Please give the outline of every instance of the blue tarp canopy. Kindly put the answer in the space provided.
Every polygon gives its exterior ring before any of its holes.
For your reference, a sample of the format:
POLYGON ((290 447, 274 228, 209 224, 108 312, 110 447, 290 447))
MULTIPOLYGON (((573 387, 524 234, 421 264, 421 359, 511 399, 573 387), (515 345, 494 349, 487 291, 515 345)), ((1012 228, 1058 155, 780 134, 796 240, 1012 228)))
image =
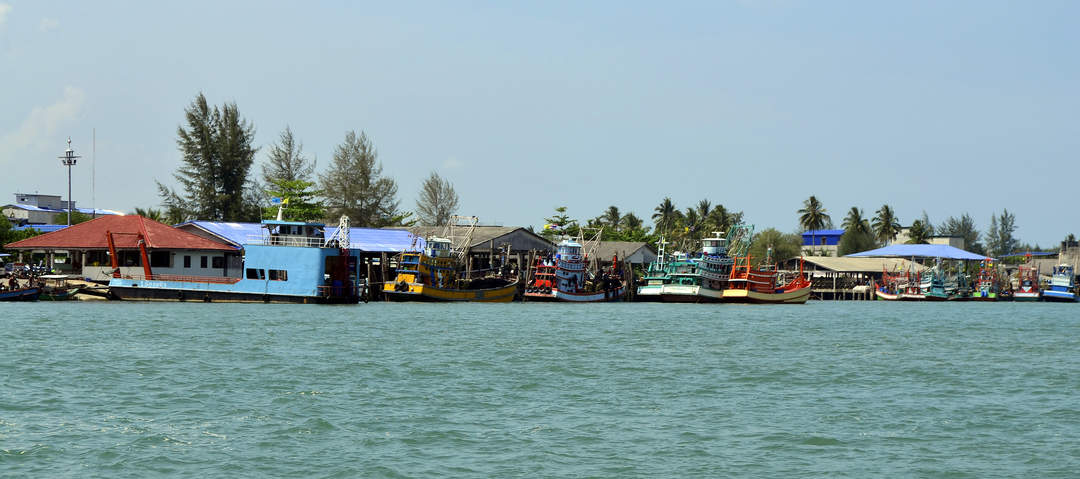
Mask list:
MULTIPOLYGON (((351 227, 349 231, 351 249, 358 249, 365 252, 380 252, 395 253, 410 250, 421 249, 424 245, 423 238, 415 238, 408 230, 400 229, 387 229, 351 227)), ((325 230, 325 238, 331 238, 336 234, 338 227, 334 226, 327 226, 325 230)))
POLYGON ((1025 252, 1021 253, 1014 253, 1003 255, 1001 257, 1021 257, 1030 256, 1050 256, 1057 255, 1060 253, 1054 252, 1025 252))
POLYGON ((924 244, 896 244, 877 249, 848 255, 845 257, 888 257, 909 258, 913 257, 928 258, 936 258, 966 260, 982 260, 988 257, 973 253, 948 245, 924 244))
MULTIPOLYGON (((350 231, 350 245, 352 249, 368 252, 380 252, 395 253, 407 250, 423 248, 424 240, 417 237, 414 245, 414 237, 409 231, 402 229, 385 229, 352 227, 350 231)), ((256 238, 261 238, 265 231, 263 225, 256 223, 217 222, 201 221, 192 221, 184 224, 192 224, 216 235, 241 247, 256 238)), ((324 226, 324 238, 331 238, 336 232, 338 228, 334 226, 324 226)))

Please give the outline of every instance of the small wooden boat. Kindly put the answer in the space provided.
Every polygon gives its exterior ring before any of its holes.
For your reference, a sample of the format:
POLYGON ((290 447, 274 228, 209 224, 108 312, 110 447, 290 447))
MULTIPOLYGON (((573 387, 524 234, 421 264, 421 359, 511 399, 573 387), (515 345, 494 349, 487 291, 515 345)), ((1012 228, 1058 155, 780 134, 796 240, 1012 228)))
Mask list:
POLYGON ((74 296, 80 292, 81 288, 77 286, 73 287, 68 284, 66 275, 44 275, 39 277, 44 283, 39 299, 45 301, 62 301, 74 299, 74 296))
POLYGON ((34 301, 38 300, 41 293, 41 288, 37 287, 29 287, 17 289, 0 291, 0 301, 34 301))

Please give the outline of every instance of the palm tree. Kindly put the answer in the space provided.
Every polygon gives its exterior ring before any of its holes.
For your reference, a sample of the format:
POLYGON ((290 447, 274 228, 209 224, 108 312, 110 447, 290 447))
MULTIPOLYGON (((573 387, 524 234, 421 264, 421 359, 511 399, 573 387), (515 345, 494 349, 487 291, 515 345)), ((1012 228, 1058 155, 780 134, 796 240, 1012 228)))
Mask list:
POLYGON ((604 213, 601 218, 605 224, 611 227, 616 231, 619 231, 622 217, 617 206, 611 205, 604 213))
POLYGON ((866 233, 870 232, 870 226, 867 220, 862 217, 863 211, 856 207, 852 207, 845 218, 842 226, 846 232, 866 233))
POLYGON ((697 208, 697 213, 699 217, 703 220, 707 218, 711 212, 712 208, 711 202, 707 199, 703 199, 699 201, 697 208))
POLYGON ((643 227, 643 221, 632 212, 626 214, 621 218, 621 222, 624 228, 624 229, 633 231, 639 229, 643 227))
MULTIPOLYGON (((811 195, 808 199, 804 201, 804 207, 797 212, 800 214, 799 222, 805 231, 815 231, 823 229, 826 225, 832 221, 826 210, 815 196, 811 195)), ((812 243, 816 244, 816 237, 812 236, 812 243)))
POLYGON ((685 229, 685 233, 688 238, 696 238, 700 224, 702 218, 698 214, 698 210, 691 208, 687 208, 685 212, 682 216, 683 221, 682 222, 685 229))
POLYGON ((711 209, 711 210, 706 221, 715 229, 713 231, 725 232, 729 229, 733 222, 733 215, 730 214, 722 204, 720 204, 711 209))
POLYGON ((901 230, 901 226, 893 211, 889 205, 884 204, 876 213, 873 223, 873 228, 876 238, 881 244, 885 244, 895 239, 901 230))
POLYGON ((661 203, 654 210, 655 212, 652 216, 658 233, 662 234, 672 227, 679 213, 669 196, 665 197, 661 203))

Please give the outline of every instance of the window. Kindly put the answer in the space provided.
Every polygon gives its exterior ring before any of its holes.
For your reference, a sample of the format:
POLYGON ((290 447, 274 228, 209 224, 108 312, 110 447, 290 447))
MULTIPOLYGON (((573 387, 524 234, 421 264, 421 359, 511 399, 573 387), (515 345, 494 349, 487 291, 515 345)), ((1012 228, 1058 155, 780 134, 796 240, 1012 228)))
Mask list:
POLYGON ((185 255, 183 261, 183 267, 186 268, 191 268, 191 256, 189 255, 185 255))
POLYGON ((201 256, 200 265, 201 268, 206 269, 207 267, 208 262, 207 260, 207 256, 201 256))
POLYGON ((225 260, 224 262, 224 257, 218 257, 216 256, 212 258, 212 268, 216 269, 220 269, 224 268, 225 260))
POLYGON ((273 281, 287 281, 287 270, 269 270, 269 279, 273 281))
POLYGON ((246 278, 254 280, 261 280, 265 279, 265 270, 261 269, 249 268, 246 271, 246 278))
POLYGON ((150 253, 150 259, 151 267, 170 267, 170 262, 171 256, 169 252, 164 252, 154 251, 150 253))

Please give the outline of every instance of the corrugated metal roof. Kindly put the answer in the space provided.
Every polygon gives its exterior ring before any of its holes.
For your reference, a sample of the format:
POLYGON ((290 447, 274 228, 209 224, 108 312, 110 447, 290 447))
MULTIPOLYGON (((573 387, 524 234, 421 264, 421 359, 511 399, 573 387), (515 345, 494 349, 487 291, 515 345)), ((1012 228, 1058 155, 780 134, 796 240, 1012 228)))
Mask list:
POLYGON ((836 272, 865 273, 880 273, 884 270, 889 272, 906 271, 914 265, 914 271, 921 271, 923 267, 906 259, 898 258, 863 258, 841 257, 807 256, 802 258, 807 263, 815 265, 821 269, 825 269, 836 272))
POLYGON ((29 225, 16 226, 11 229, 19 231, 33 229, 43 233, 51 232, 59 230, 67 227, 67 225, 49 225, 31 224, 27 224, 29 225))
POLYGON ((175 226, 180 227, 187 225, 192 225, 208 232, 224 240, 237 246, 241 246, 247 243, 253 238, 258 238, 262 236, 263 229, 260 223, 221 222, 203 221, 190 221, 175 226))
POLYGON ((954 259, 969 260, 983 260, 987 257, 947 245, 931 244, 894 244, 882 248, 851 254, 846 257, 890 257, 911 258, 909 257, 954 259))
POLYGON ((656 252, 651 245, 645 242, 611 241, 601 241, 598 246, 595 254, 603 261, 610 261, 613 256, 617 254, 622 258, 624 254, 627 256, 631 256, 641 248, 647 248, 654 256, 656 252))
MULTIPOLYGON (((351 249, 358 249, 365 252, 380 252, 395 253, 424 247, 424 239, 415 237, 408 230, 395 229, 365 228, 349 227, 351 249)), ((327 238, 333 237, 337 233, 338 227, 328 227, 324 230, 327 238)))

